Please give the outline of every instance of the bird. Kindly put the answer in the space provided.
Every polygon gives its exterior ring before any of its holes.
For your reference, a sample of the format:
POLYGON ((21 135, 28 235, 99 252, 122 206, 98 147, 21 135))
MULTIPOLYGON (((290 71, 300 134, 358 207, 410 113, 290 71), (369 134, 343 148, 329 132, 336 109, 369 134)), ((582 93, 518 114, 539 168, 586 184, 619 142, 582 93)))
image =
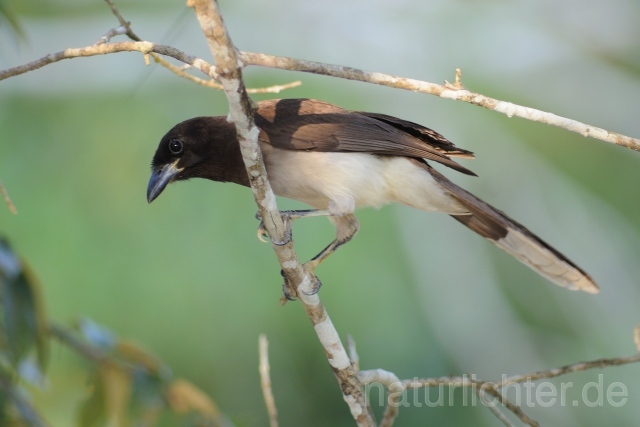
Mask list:
MULTIPOLYGON (((314 99, 273 99, 259 102, 254 112, 255 123, 259 131, 258 139, 270 184, 275 194, 307 204, 312 210, 281 211, 288 224, 295 219, 312 216, 327 216, 336 228, 336 236, 333 242, 305 265, 308 270, 313 270, 340 246, 353 238, 360 228, 354 213, 360 207, 378 207, 391 203, 398 203, 429 212, 445 213, 505 251, 550 281, 565 288, 594 294, 599 291, 598 285, 587 273, 558 251, 507 215, 452 182, 430 165, 431 161, 467 175, 477 175, 453 159, 473 159, 474 154, 455 145, 437 132, 419 124, 384 114, 345 110, 338 106, 314 99)), ((171 182, 201 178, 219 182, 229 182, 249 187, 250 182, 242 157, 234 124, 224 116, 203 116, 187 120, 175 125, 161 140, 151 162, 152 173, 147 188, 147 199, 149 203, 156 199, 171 182)))

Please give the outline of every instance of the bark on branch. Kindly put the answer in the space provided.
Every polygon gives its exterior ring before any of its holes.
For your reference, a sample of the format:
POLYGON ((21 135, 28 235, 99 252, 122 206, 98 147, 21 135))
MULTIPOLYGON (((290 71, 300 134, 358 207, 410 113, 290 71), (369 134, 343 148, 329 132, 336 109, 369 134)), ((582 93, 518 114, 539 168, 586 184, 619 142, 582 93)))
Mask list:
MULTIPOLYGON (((457 84, 438 84, 376 72, 370 72, 350 67, 249 52, 239 52, 239 60, 242 67, 250 65, 261 66, 323 75, 381 85, 428 94, 473 104, 513 117, 517 117, 562 128, 566 130, 636 151, 640 151, 640 139, 627 136, 548 112, 496 99, 464 89, 457 78, 457 84)), ((135 42, 103 43, 81 48, 72 48, 52 54, 23 65, 0 71, 0 80, 26 73, 64 59, 93 56, 126 51, 137 51, 147 55, 153 55, 154 59, 175 73, 202 85, 220 89, 214 82, 208 82, 185 73, 156 54, 172 57, 201 71, 217 81, 216 68, 205 61, 170 46, 142 41, 135 42)), ((259 89, 247 89, 251 93, 274 93, 301 84, 297 81, 285 85, 259 89)))
POLYGON ((256 53, 244 52, 240 55, 245 65, 253 65, 318 74, 381 85, 417 92, 425 93, 445 98, 466 102, 504 114, 510 117, 517 117, 558 127, 577 133, 634 150, 640 152, 640 139, 630 137, 593 126, 547 112, 491 98, 487 96, 469 91, 461 87, 459 74, 456 78, 457 85, 447 84, 443 85, 376 72, 371 72, 349 67, 256 53))
POLYGON ((340 386, 343 396, 349 407, 352 415, 359 426, 373 426, 374 422, 367 410, 364 394, 353 367, 341 342, 337 332, 317 294, 309 295, 316 277, 304 270, 293 248, 293 241, 287 238, 287 231, 277 207, 275 197, 269 183, 258 142, 258 130, 255 125, 253 117, 252 104, 246 92, 242 78, 240 56, 228 33, 216 2, 211 0, 189 0, 188 5, 194 7, 199 22, 208 43, 218 71, 218 80, 222 85, 228 100, 230 109, 229 118, 235 125, 241 150, 256 202, 259 206, 264 225, 272 241, 272 246, 277 256, 285 276, 285 282, 292 285, 311 321, 327 356, 329 363, 340 386))

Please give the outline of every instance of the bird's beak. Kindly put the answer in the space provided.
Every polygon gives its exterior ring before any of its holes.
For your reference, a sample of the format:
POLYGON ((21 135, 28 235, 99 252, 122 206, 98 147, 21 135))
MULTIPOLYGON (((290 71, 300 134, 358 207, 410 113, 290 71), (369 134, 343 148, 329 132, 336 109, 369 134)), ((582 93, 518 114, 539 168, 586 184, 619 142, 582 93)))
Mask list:
POLYGON ((150 203, 160 195, 165 188, 173 179, 173 178, 185 168, 178 168, 177 165, 179 159, 171 163, 154 169, 148 184, 147 195, 148 204, 150 203))

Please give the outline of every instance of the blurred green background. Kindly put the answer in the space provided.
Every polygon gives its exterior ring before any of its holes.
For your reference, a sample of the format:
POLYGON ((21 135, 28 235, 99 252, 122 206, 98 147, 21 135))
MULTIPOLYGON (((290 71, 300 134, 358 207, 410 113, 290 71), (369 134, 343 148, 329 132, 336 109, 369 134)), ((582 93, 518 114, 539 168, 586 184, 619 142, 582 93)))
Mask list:
MULTIPOLYGON (((64 323, 85 315, 154 352, 175 371, 208 392, 239 426, 266 425, 257 369, 257 337, 262 332, 269 337, 274 391, 282 425, 354 425, 308 320, 296 302, 280 308, 281 276, 271 248, 256 241, 255 205, 248 189, 196 180, 171 186, 152 206, 144 200, 150 161, 160 137, 177 122, 198 115, 224 115, 228 109, 223 95, 182 80, 155 66, 146 67, 140 54, 126 53, 62 62, 0 83, 0 177, 19 210, 17 217, 0 205, 0 230, 30 264, 42 282, 49 316, 64 323)), ((261 87, 301 79, 304 84, 277 97, 315 97, 350 109, 380 112, 426 124, 477 155, 477 160, 465 162, 480 178, 444 171, 446 175, 533 230, 591 273, 603 290, 596 296, 575 293, 556 287, 447 217, 393 206, 359 212, 361 233, 317 271, 324 284, 320 293, 341 335, 352 334, 358 345, 362 369, 384 368, 404 378, 473 373, 485 379, 545 369, 583 360, 634 354, 632 330, 640 321, 640 157, 637 153, 546 126, 507 117, 465 104, 397 90, 317 76, 253 68, 245 71, 248 87, 261 87)), ((431 0, 295 2, 221 1, 221 7, 235 43, 241 49, 358 67, 435 82, 453 81, 456 66, 461 68, 467 89, 551 112, 628 135, 640 137, 640 4, 636 0, 580 1, 431 0)), ((25 37, 18 36, 5 21, 0 22, 0 68, 5 69, 66 48, 90 45, 117 23, 102 0, 2 1, 19 19, 25 37)), ((560 377, 551 384, 571 383, 566 404, 536 405, 524 411, 543 425, 581 426, 636 425, 640 422, 640 366, 633 365, 560 377), (601 380, 605 389, 618 381, 626 387, 628 398, 625 405, 589 405, 583 397, 585 383, 601 380)), ((210 56, 193 14, 181 1, 118 1, 121 12, 143 39, 170 44, 206 59, 210 56)), ((54 426, 71 425, 75 406, 84 395, 85 365, 65 348, 54 346, 49 383, 35 401, 54 426)), ((499 425, 499 421, 484 407, 463 407, 459 391, 453 404, 435 408, 403 407, 396 425, 499 425)), ((334 237, 331 225, 322 218, 295 222, 294 235, 301 259, 309 258, 334 237)), ((280 208, 300 207, 283 199, 280 208)), ((586 400, 598 400, 592 389, 586 400)))

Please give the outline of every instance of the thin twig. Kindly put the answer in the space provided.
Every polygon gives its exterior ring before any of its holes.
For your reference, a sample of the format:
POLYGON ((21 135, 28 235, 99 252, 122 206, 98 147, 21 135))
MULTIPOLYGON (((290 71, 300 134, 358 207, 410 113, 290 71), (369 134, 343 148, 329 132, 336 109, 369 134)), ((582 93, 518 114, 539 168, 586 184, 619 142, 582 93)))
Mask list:
MULTIPOLYGON (((199 85, 222 91, 224 87, 212 79, 207 80, 191 75, 182 68, 174 65, 167 61, 159 55, 152 54, 155 61, 169 70, 178 76, 191 81, 199 85)), ((254 94, 279 93, 284 90, 300 86, 303 83, 299 80, 281 85, 276 85, 260 88, 247 88, 247 93, 254 94)))
POLYGON ((453 84, 445 80, 445 84, 444 85, 447 89, 456 90, 461 90, 465 89, 463 85, 461 80, 462 74, 462 72, 460 68, 456 68, 455 80, 453 84))
POLYGON ((271 384, 269 359, 268 352, 268 341, 265 335, 261 334, 259 337, 259 370, 261 381, 261 386, 265 403, 269 417, 270 427, 278 427, 278 416, 271 384))
MULTIPOLYGON (((517 417, 526 425, 533 427, 539 427, 539 423, 527 416, 518 405, 514 404, 501 394, 497 389, 492 386, 487 387, 482 387, 486 393, 491 395, 497 398, 503 406, 511 412, 517 417)), ((486 386, 489 383, 485 383, 486 386)))
POLYGON ((463 89, 456 89, 451 86, 437 84, 376 72, 371 72, 349 67, 283 57, 247 52, 242 52, 241 57, 244 65, 255 65, 324 75, 365 82, 429 94, 445 98, 466 102, 505 114, 509 117, 515 116, 529 120, 559 127, 577 133, 634 150, 640 152, 640 139, 633 138, 616 133, 547 112, 495 99, 463 89))
POLYGON ((49 326, 49 332, 51 336, 72 349, 77 353, 92 362, 99 364, 113 364, 126 370, 132 367, 116 360, 106 352, 98 349, 79 338, 69 329, 55 323, 51 323, 49 326))
POLYGON ((513 404, 498 391, 504 387, 514 383, 521 383, 527 381, 534 381, 545 378, 552 378, 570 373, 583 371, 596 368, 603 368, 611 366, 618 366, 640 362, 640 354, 636 354, 628 357, 601 359, 567 365, 557 368, 526 374, 515 375, 504 378, 500 381, 494 382, 477 380, 473 375, 469 376, 465 375, 461 376, 402 380, 401 383, 408 389, 415 389, 425 387, 432 387, 440 385, 458 387, 471 387, 476 390, 478 389, 499 399, 503 406, 515 415, 524 423, 530 426, 536 426, 539 424, 527 416, 518 405, 513 404))
POLYGON ((126 28, 125 34, 130 38, 135 41, 142 41, 142 39, 137 36, 133 31, 130 26, 130 22, 125 20, 125 18, 121 15, 119 11, 115 5, 111 0, 105 0, 109 6, 112 12, 119 22, 122 27, 126 28))
POLYGON ((583 371, 596 368, 603 368, 613 366, 617 366, 640 362, 640 354, 636 354, 628 357, 612 358, 604 358, 591 361, 583 362, 567 365, 557 368, 527 374, 515 375, 508 377, 497 383, 497 387, 503 387, 512 383, 518 383, 528 381, 535 381, 544 378, 552 378, 570 373, 583 371))
POLYGON ((9 211, 13 214, 17 214, 17 210, 15 206, 10 198, 8 192, 0 180, 0 194, 1 192, 4 199, 4 200, 8 207, 9 211))
POLYGON ((404 385, 407 389, 414 389, 426 387, 433 387, 441 385, 445 386, 466 387, 471 387, 482 383, 472 379, 468 376, 465 375, 461 376, 453 376, 417 379, 419 378, 403 380, 402 381, 404 385))
POLYGON ((127 27, 121 25, 121 26, 114 28, 110 30, 101 37, 95 44, 97 45, 107 43, 114 37, 118 35, 126 34, 128 29, 127 27))
POLYGON ((380 427, 392 427, 395 420, 398 415, 400 406, 399 399, 406 389, 405 385, 394 373, 380 369, 359 371, 358 378, 363 385, 374 383, 378 383, 384 386, 387 395, 386 404, 382 419, 380 423, 380 427))
POLYGON ((360 370, 359 365, 359 355, 358 355, 355 341, 352 336, 348 334, 347 337, 347 346, 348 350, 349 358, 353 366, 355 371, 357 372, 360 370))
MULTIPOLYGON (((151 55, 157 63, 173 72, 175 74, 203 86, 218 90, 223 90, 222 86, 213 80, 206 80, 193 76, 182 69, 174 65, 167 61, 159 55, 155 53, 151 53, 151 55)), ((134 41, 143 41, 132 29, 130 22, 125 19, 111 0, 105 0, 112 12, 116 17, 121 25, 125 30, 123 34, 127 34, 128 37, 134 41)), ((253 93, 257 94, 264 93, 277 93, 290 88, 299 86, 303 83, 299 81, 295 81, 284 85, 278 85, 262 88, 251 88, 247 89, 247 93, 253 93)))
POLYGON ((112 366, 124 372, 131 374, 138 372, 142 368, 151 370, 146 366, 130 362, 116 356, 108 352, 88 343, 70 329, 53 322, 49 324, 49 334, 63 344, 71 349, 79 355, 91 362, 99 365, 112 366))
POLYGON ((216 76, 215 67, 203 60, 170 46, 143 41, 137 42, 126 41, 128 42, 111 43, 89 46, 81 48, 70 48, 55 53, 49 54, 41 58, 23 65, 4 70, 0 70, 0 80, 2 80, 32 71, 62 60, 83 57, 102 55, 119 52, 140 52, 144 54, 148 54, 153 52, 168 56, 191 66, 196 69, 213 78, 216 76))
POLYGON ((481 388, 477 388, 477 393, 481 401, 485 402, 485 406, 507 427, 515 427, 515 425, 509 421, 509 419, 500 411, 496 405, 488 404, 489 400, 487 396, 487 392, 481 388))
MULTIPOLYGON (((221 90, 222 86, 214 82, 217 77, 214 66, 203 60, 170 46, 142 41, 132 42, 101 43, 81 48, 71 48, 45 56, 41 58, 23 65, 3 70, 0 70, 0 80, 20 75, 66 59, 95 56, 121 52, 140 52, 146 55, 151 55, 155 61, 179 76, 190 80, 198 84, 215 89, 221 90), (160 55, 171 57, 209 76, 212 80, 205 80, 191 75, 169 62, 160 55)), ((284 90, 302 85, 301 81, 294 81, 289 83, 261 88, 247 88, 248 93, 278 93, 284 90)))

